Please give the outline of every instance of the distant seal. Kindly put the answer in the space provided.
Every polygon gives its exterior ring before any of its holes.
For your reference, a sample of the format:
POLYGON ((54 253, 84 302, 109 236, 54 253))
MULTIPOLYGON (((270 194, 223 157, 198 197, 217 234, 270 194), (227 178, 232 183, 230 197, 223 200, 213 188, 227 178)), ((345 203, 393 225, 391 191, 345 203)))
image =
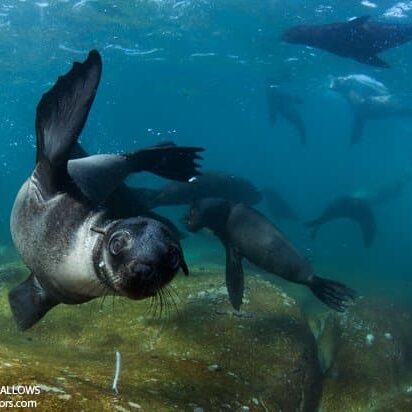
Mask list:
POLYGON ((363 16, 348 21, 328 24, 314 25, 299 25, 289 28, 283 33, 282 38, 285 42, 296 44, 300 44, 325 50, 336 55, 353 59, 361 63, 378 67, 385 68, 390 66, 376 55, 380 53, 408 42, 412 39, 412 25, 408 24, 402 24, 375 22, 370 21, 370 16, 363 16))
POLYGON ((99 155, 71 161, 71 179, 67 169, 70 154, 85 123, 96 93, 101 74, 102 64, 100 54, 93 49, 83 63, 75 63, 67 74, 59 78, 55 85, 42 97, 37 107, 36 124, 37 148, 36 163, 33 173, 23 185, 16 198, 11 215, 11 232, 15 247, 32 273, 28 279, 10 291, 9 302, 18 327, 23 330, 29 328, 42 318, 51 308, 60 303, 73 304, 82 303, 107 294, 126 296, 133 299, 141 299, 156 295, 174 276, 179 269, 188 272, 180 245, 168 228, 156 220, 144 217, 136 217, 128 219, 112 219, 107 217, 106 210, 94 201, 109 195, 123 180, 127 174, 144 170, 163 176, 186 180, 197 173, 194 162, 198 148, 154 147, 122 155, 99 155))
POLYGON ((289 203, 275 190, 271 188, 266 188, 261 190, 267 205, 267 209, 274 218, 279 219, 295 220, 299 220, 299 215, 289 203))
POLYGON ((267 95, 269 114, 269 119, 272 126, 274 126, 279 116, 281 116, 294 126, 298 133, 302 144, 306 144, 307 140, 307 135, 305 126, 301 115, 295 106, 302 104, 303 100, 298 96, 288 93, 278 84, 268 81, 267 88, 267 95))
POLYGON ((343 311, 350 300, 354 298, 354 292, 341 283, 316 276, 309 262, 302 257, 291 244, 277 229, 274 225, 261 214, 255 210, 242 204, 237 204, 221 199, 203 199, 192 205, 186 218, 186 222, 188 230, 195 232, 203 228, 210 228, 223 244, 226 250, 226 283, 230 300, 234 308, 238 310, 242 302, 244 287, 244 275, 242 265, 242 258, 246 258, 250 262, 267 271, 292 282, 308 286, 318 299, 330 307, 338 311, 343 311))
POLYGON ((366 122, 372 119, 380 119, 392 117, 412 117, 412 108, 403 104, 396 96, 392 95, 386 87, 380 82, 368 76, 367 75, 353 75, 336 77, 331 80, 330 88, 339 93, 348 101, 353 111, 354 119, 351 134, 351 143, 356 144, 361 140, 366 122))
POLYGON ((242 177, 218 171, 204 171, 201 176, 196 177, 196 179, 190 183, 178 182, 171 182, 160 188, 156 194, 154 190, 147 192, 145 198, 146 204, 149 208, 153 208, 163 206, 184 205, 188 205, 195 200, 199 200, 203 198, 214 197, 223 198, 231 201, 244 203, 250 205, 258 204, 262 198, 260 191, 248 180, 242 177))
POLYGON ((328 205, 318 218, 306 223, 306 226, 311 229, 311 237, 315 239, 318 231, 321 226, 331 221, 339 219, 348 219, 352 220, 358 224, 362 231, 363 238, 365 247, 370 247, 375 239, 376 229, 376 224, 374 214, 367 199, 362 198, 358 196, 344 196, 336 199, 328 205))

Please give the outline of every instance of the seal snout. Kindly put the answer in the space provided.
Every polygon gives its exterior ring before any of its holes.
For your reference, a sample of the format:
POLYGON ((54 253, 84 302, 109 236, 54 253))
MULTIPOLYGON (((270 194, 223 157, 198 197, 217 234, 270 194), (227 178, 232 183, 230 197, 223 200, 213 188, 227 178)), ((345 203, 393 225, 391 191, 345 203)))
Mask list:
POLYGON ((129 266, 130 272, 135 276, 139 278, 140 280, 145 281, 151 280, 151 279, 154 275, 155 272, 153 266, 149 264, 133 261, 129 266))

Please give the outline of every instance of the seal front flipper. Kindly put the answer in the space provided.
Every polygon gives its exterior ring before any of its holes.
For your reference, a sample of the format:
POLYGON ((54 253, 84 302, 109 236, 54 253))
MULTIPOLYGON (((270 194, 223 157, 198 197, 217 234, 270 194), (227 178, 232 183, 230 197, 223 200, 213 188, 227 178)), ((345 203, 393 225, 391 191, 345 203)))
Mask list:
POLYGON ((35 275, 31 274, 25 281, 11 290, 8 296, 11 309, 18 328, 23 331, 29 328, 39 321, 47 312, 59 303, 59 302, 49 295, 47 291, 42 288, 35 275))
POLYGON ((74 63, 72 69, 65 75, 60 77, 54 86, 43 95, 37 107, 36 120, 36 127, 37 149, 36 160, 37 164, 35 174, 41 185, 42 193, 47 197, 63 189, 64 184, 67 184, 67 162, 74 145, 85 123, 96 94, 101 75, 102 65, 101 58, 98 52, 94 50, 89 53, 87 60, 82 63, 74 63))
POLYGON ((155 146, 124 154, 114 154, 96 155, 83 158, 70 160, 68 164, 68 173, 78 187, 87 198, 95 203, 99 203, 105 200, 115 191, 128 175, 144 171, 153 173, 166 178, 176 180, 187 182, 190 178, 201 174, 198 170, 199 165, 194 161, 201 158, 198 153, 204 149, 196 147, 181 147, 171 144, 167 145, 155 146))
POLYGON ((337 311, 341 312, 345 311, 349 302, 355 299, 356 293, 351 289, 345 286, 344 284, 330 280, 315 276, 314 276, 308 285, 314 295, 324 303, 328 306, 337 311))
POLYGON ((243 300, 244 288, 244 274, 241 260, 242 258, 230 245, 226 245, 226 283, 229 299, 234 309, 239 310, 243 300))
POLYGON ((351 144, 357 144, 361 140, 364 130, 365 123, 365 119, 362 115, 358 114, 355 114, 352 127, 351 134, 351 144))
POLYGON ((198 147, 179 147, 172 143, 168 143, 146 148, 125 155, 129 162, 136 164, 139 170, 149 172, 168 179, 186 182, 191 178, 200 175, 196 161, 203 158, 198 154, 205 149, 198 147))

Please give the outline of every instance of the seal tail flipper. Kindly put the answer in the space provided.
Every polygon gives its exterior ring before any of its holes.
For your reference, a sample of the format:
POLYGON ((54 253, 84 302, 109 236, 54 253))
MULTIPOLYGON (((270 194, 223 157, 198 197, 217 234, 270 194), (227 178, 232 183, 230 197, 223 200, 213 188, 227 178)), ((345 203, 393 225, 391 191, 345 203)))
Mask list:
POLYGON ((8 296, 11 309, 16 323, 19 329, 23 331, 28 329, 40 320, 48 311, 59 303, 56 299, 51 298, 38 282, 35 276, 32 274, 25 281, 11 290, 8 296))
POLYGON ((309 234, 311 239, 314 240, 316 239, 319 228, 321 223, 320 223, 318 219, 314 219, 316 220, 309 221, 305 223, 305 225, 309 230, 309 234))
POLYGON ((343 284, 338 282, 326 279, 320 277, 314 276, 310 285, 309 286, 313 294, 326 305, 335 310, 341 312, 345 311, 349 303, 355 299, 356 295, 355 291, 354 291, 343 284))
POLYGON ((226 284, 230 302, 235 310, 239 310, 243 300, 244 290, 244 274, 242 265, 241 258, 236 252, 233 248, 228 245, 226 247, 226 284))
POLYGON ((36 161, 38 165, 36 169, 37 175, 44 187, 48 187, 51 191, 60 189, 56 185, 61 184, 60 178, 67 175, 66 168, 69 157, 74 145, 78 138, 85 123, 96 94, 101 75, 102 65, 101 58, 97 50, 92 50, 85 61, 81 63, 75 62, 71 70, 65 75, 60 77, 53 87, 43 95, 37 107, 36 120, 36 130, 37 148, 36 161))
POLYGON ((351 144, 353 145, 359 143, 363 134, 364 130, 365 120, 363 116, 359 115, 355 115, 353 122, 351 134, 351 144))

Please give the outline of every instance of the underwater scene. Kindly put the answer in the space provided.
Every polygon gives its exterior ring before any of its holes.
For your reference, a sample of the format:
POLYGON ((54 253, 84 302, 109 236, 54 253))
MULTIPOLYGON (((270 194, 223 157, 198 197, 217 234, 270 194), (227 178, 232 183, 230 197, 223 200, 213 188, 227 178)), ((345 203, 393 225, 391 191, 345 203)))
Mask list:
POLYGON ((89 411, 387 412, 412 410, 412 275, 411 270, 412 198, 412 1, 380 0, 128 0, 12 0, 0 2, 0 130, 2 142, 0 152, 0 410, 89 411))

